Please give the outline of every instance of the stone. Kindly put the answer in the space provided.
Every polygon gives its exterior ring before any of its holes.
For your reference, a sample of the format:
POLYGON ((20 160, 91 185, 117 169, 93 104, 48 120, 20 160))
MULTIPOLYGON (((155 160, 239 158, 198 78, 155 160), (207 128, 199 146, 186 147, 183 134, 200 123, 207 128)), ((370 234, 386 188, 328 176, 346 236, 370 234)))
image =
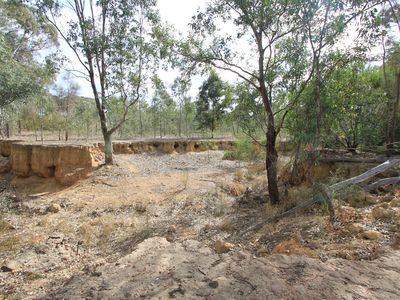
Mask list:
POLYGON ((261 246, 263 247, 260 247, 257 251, 257 255, 260 256, 264 257, 269 255, 269 251, 270 252, 267 247, 261 246))
POLYGON ((21 270, 22 269, 22 265, 18 262, 13 260, 10 260, 1 266, 1 268, 0 268, 2 272, 16 272, 21 270))
POLYGON ((374 220, 386 220, 392 217, 392 211, 389 210, 382 207, 375 207, 372 211, 371 213, 374 220))
POLYGON ((54 203, 52 204, 48 207, 47 207, 46 211, 52 213, 57 213, 61 210, 61 206, 58 204, 54 203))
POLYGON ((400 207, 400 198, 395 198, 397 199, 393 199, 390 203, 390 206, 393 207, 400 207))
POLYGON ((363 234, 362 235, 364 239, 372 240, 376 240, 384 238, 383 237, 382 233, 379 232, 375 230, 370 230, 363 232, 363 234))
POLYGON ((42 245, 36 245, 34 248, 35 253, 38 254, 46 254, 48 252, 49 248, 47 245, 46 245, 40 244, 42 245))
POLYGON ((383 197, 380 199, 384 202, 389 202, 393 200, 394 198, 394 196, 392 195, 387 195, 383 197))
POLYGON ((167 230, 168 233, 176 233, 176 229, 177 229, 176 225, 170 225, 167 230))
POLYGON ((215 244, 215 249, 216 253, 221 254, 227 253, 233 249, 234 249, 235 246, 233 244, 229 243, 219 240, 217 240, 215 244))
POLYGON ((354 224, 350 224, 348 228, 349 232, 353 234, 357 234, 363 232, 365 228, 364 227, 362 224, 358 223, 352 223, 354 224))

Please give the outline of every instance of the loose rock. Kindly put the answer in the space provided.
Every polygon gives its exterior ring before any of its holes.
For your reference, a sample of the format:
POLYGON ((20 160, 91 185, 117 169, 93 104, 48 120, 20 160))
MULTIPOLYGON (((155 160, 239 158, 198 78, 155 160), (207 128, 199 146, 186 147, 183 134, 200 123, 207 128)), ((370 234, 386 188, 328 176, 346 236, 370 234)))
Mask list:
POLYGON ((229 243, 219 240, 215 242, 215 249, 216 253, 221 254, 226 253, 232 250, 235 246, 233 244, 229 243))
POLYGON ((390 203, 390 206, 393 207, 400 207, 400 200, 399 198, 395 198, 397 199, 393 199, 390 203))
POLYGON ((0 268, 2 272, 16 272, 20 270, 21 270, 22 266, 19 262, 12 260, 7 262, 0 268))
POLYGON ((61 210, 61 206, 58 204, 54 204, 54 203, 50 205, 46 210, 47 212, 52 213, 57 213, 61 210))
POLYGON ((383 236, 380 232, 373 230, 369 230, 367 231, 366 231, 362 234, 363 238, 370 240, 375 240, 382 239, 383 237, 383 236))

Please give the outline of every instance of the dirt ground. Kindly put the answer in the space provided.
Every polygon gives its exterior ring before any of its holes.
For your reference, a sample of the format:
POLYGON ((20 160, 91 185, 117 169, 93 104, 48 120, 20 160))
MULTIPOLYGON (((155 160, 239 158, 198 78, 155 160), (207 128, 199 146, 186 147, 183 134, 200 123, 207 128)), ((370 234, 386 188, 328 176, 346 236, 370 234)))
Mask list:
POLYGON ((360 194, 340 203, 337 209, 337 223, 331 224, 324 208, 317 206, 273 224, 268 224, 258 231, 244 234, 247 228, 292 205, 293 199, 300 200, 312 192, 308 186, 284 191, 288 199, 285 207, 277 208, 267 205, 263 196, 247 199, 247 195, 265 190, 265 177, 262 166, 222 160, 223 151, 168 155, 145 154, 137 155, 116 155, 116 166, 99 168, 88 178, 69 188, 58 186, 53 180, 37 178, 17 179, 10 174, 4 175, 0 183, 1 200, 0 239, 0 292, 2 299, 166 299, 170 298, 193 299, 316 299, 324 298, 361 299, 392 299, 400 297, 399 222, 400 190, 386 188, 373 194, 360 194))

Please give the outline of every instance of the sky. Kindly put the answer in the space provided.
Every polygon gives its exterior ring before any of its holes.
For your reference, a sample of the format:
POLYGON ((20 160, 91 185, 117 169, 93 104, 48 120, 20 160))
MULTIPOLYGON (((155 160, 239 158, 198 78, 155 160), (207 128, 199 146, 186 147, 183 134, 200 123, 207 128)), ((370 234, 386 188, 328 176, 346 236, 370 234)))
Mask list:
MULTIPOLYGON (((206 0, 158 0, 158 4, 157 6, 163 22, 166 22, 172 25, 179 31, 185 34, 189 29, 188 24, 190 21, 192 16, 196 13, 197 9, 205 5, 206 0)), ((74 81, 80 86, 79 93, 80 96, 93 97, 91 88, 89 82, 83 79, 72 76, 74 81)), ((73 52, 64 41, 60 41, 60 46, 59 50, 70 60, 75 69, 79 64, 75 55, 73 52)), ((171 71, 169 72, 161 71, 160 74, 161 79, 166 83, 166 85, 172 84, 173 79, 178 76, 178 72, 171 71)), ((203 79, 197 75, 192 81, 193 82, 190 94, 193 98, 198 93, 198 89, 203 79)), ((65 85, 64 78, 66 74, 65 71, 60 73, 57 79, 57 85, 65 85)), ((72 16, 72 12, 64 12, 63 21, 66 25, 67 20, 72 16)))

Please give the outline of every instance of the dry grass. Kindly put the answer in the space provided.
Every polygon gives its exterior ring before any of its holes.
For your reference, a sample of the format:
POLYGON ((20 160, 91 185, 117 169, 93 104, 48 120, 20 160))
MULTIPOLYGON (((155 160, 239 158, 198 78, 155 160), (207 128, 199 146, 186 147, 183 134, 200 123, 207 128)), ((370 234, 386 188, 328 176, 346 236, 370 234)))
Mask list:
POLYGON ((273 250, 272 249, 272 254, 276 254, 295 255, 307 256, 309 257, 316 258, 317 256, 316 252, 311 249, 304 246, 295 240, 291 239, 291 240, 284 241, 275 246, 273 250))
POLYGON ((222 194, 218 194, 215 198, 216 200, 214 208, 213 206, 212 214, 217 217, 224 216, 222 215, 227 215, 231 210, 231 204, 229 200, 227 198, 225 194, 221 193, 222 194))
POLYGON ((293 187, 287 190, 287 197, 284 199, 283 204, 287 210, 288 209, 294 207, 303 202, 307 200, 311 197, 313 196, 313 189, 305 185, 300 185, 302 186, 293 187))
POLYGON ((245 191, 245 186, 239 182, 235 181, 229 183, 227 183, 222 186, 222 189, 230 195, 234 197, 236 197, 242 195, 245 191))
POLYGON ((238 182, 242 182, 244 179, 244 174, 243 170, 239 169, 235 171, 234 176, 234 181, 238 182))
POLYGON ((8 231, 13 229, 13 226, 6 221, 1 218, 1 215, 0 217, 0 233, 3 233, 8 232, 8 231))
POLYGON ((0 252, 4 252, 15 251, 19 249, 21 245, 21 240, 20 238, 15 236, 12 236, 0 241, 0 252))
POLYGON ((263 174, 265 174, 265 164, 263 163, 252 163, 254 164, 250 164, 247 168, 247 171, 245 175, 246 180, 251 181, 263 174))
POLYGON ((260 175, 260 176, 253 177, 255 178, 251 181, 250 185, 252 190, 256 192, 261 192, 267 190, 268 185, 266 176, 264 175, 260 175))

